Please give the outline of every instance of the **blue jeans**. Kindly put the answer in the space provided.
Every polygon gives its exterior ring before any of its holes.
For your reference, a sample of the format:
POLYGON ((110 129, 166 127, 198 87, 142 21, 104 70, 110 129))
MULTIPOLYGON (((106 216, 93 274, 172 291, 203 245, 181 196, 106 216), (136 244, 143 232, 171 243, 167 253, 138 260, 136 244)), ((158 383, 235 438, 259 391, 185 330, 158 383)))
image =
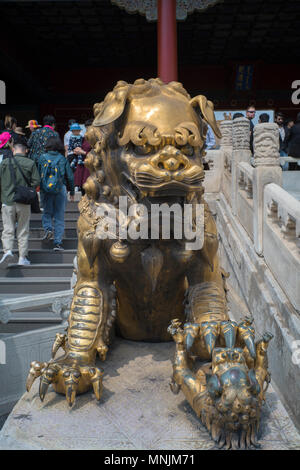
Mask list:
POLYGON ((59 194, 53 194, 42 192, 43 207, 42 224, 45 231, 52 230, 54 231, 54 244, 61 244, 64 231, 64 215, 67 199, 67 193, 66 188, 64 185, 62 189, 59 194), (52 218, 53 219, 53 226, 52 223, 52 218))
MULTIPOLYGON (((289 169, 289 162, 285 162, 282 166, 282 170, 284 171, 288 171, 289 169)), ((281 150, 280 152, 280 156, 285 157, 283 156, 288 156, 288 153, 284 152, 286 151, 281 150)))

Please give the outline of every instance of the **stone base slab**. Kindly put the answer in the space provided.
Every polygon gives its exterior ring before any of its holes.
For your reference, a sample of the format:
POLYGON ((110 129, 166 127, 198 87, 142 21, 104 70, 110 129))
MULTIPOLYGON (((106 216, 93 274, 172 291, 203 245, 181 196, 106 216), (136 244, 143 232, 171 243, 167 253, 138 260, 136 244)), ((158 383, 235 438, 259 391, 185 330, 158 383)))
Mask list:
MULTIPOLYGON (((55 449, 152 450, 203 450, 216 448, 207 431, 197 418, 182 393, 175 395, 170 392, 169 384, 175 347, 174 343, 139 343, 116 339, 104 364, 97 364, 104 367, 104 393, 101 401, 97 402, 92 392, 77 397, 75 404, 71 409, 62 395, 57 395, 50 386, 43 404, 38 397, 38 381, 34 385, 30 393, 25 393, 8 418, 0 434, 0 449, 55 449)), ((271 386, 263 410, 260 442, 264 449, 300 449, 300 437, 271 386)))

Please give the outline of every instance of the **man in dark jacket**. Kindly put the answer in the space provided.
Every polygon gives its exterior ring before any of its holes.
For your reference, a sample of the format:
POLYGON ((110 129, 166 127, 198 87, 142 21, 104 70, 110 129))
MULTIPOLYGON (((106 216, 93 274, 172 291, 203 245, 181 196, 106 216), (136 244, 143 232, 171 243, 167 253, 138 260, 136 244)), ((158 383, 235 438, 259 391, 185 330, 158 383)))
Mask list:
POLYGON ((9 263, 14 262, 13 247, 16 224, 17 222, 17 235, 19 255, 19 265, 29 265, 31 261, 27 260, 29 232, 29 225, 31 210, 30 204, 23 204, 14 202, 15 190, 15 186, 11 174, 10 161, 12 165, 16 180, 16 185, 28 186, 20 171, 15 161, 17 161, 30 185, 33 189, 38 186, 40 181, 38 171, 34 162, 26 156, 26 147, 19 143, 13 145, 13 157, 6 158, 0 165, 0 190, 2 206, 2 219, 3 225, 2 242, 4 254, 0 262, 1 267, 5 266, 9 263))
POLYGON ((275 116, 275 124, 276 122, 279 128, 279 146, 280 156, 287 156, 287 145, 290 129, 289 129, 285 126, 284 125, 284 117, 283 113, 279 112, 277 112, 275 116))
POLYGON ((253 120, 255 117, 256 111, 254 106, 252 105, 250 105, 246 110, 246 118, 249 120, 250 124, 250 149, 253 155, 254 151, 253 141, 254 139, 254 127, 253 120))
MULTIPOLYGON (((290 129, 289 134, 287 139, 288 151, 289 156, 300 159, 300 113, 298 113, 296 122, 294 126, 290 129)), ((299 166, 300 161, 299 160, 298 165, 299 166)))
POLYGON ((29 156, 38 166, 39 156, 45 152, 45 147, 47 140, 51 137, 59 137, 58 133, 55 130, 55 126, 56 124, 54 116, 48 115, 43 118, 43 123, 44 127, 35 130, 31 135, 28 141, 29 152, 29 156))

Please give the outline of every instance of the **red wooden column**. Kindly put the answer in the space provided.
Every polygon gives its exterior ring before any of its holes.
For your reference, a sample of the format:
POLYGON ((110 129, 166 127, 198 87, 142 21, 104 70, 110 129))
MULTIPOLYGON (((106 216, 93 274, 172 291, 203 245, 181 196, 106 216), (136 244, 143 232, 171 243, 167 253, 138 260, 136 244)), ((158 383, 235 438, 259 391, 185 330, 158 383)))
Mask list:
POLYGON ((176 0, 159 0, 157 5, 158 9, 157 36, 158 42, 158 77, 166 83, 173 81, 177 81, 177 34, 176 11, 176 0))

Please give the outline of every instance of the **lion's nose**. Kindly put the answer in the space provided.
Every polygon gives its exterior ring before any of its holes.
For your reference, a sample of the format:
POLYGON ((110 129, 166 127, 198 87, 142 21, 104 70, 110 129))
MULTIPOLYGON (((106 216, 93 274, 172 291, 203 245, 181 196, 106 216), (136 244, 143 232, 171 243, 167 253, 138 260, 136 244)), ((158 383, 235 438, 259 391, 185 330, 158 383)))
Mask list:
POLYGON ((170 146, 170 147, 165 148, 163 152, 161 153, 157 162, 157 165, 159 169, 170 171, 175 171, 182 170, 186 168, 187 164, 186 160, 179 150, 175 148, 170 146))
POLYGON ((178 170, 180 163, 176 158, 172 157, 163 162, 164 169, 171 171, 173 171, 178 170))
POLYGON ((158 166, 161 170, 162 169, 169 171, 173 171, 182 170, 186 168, 186 164, 180 159, 178 159, 174 157, 171 157, 165 160, 161 160, 158 162, 158 166))

